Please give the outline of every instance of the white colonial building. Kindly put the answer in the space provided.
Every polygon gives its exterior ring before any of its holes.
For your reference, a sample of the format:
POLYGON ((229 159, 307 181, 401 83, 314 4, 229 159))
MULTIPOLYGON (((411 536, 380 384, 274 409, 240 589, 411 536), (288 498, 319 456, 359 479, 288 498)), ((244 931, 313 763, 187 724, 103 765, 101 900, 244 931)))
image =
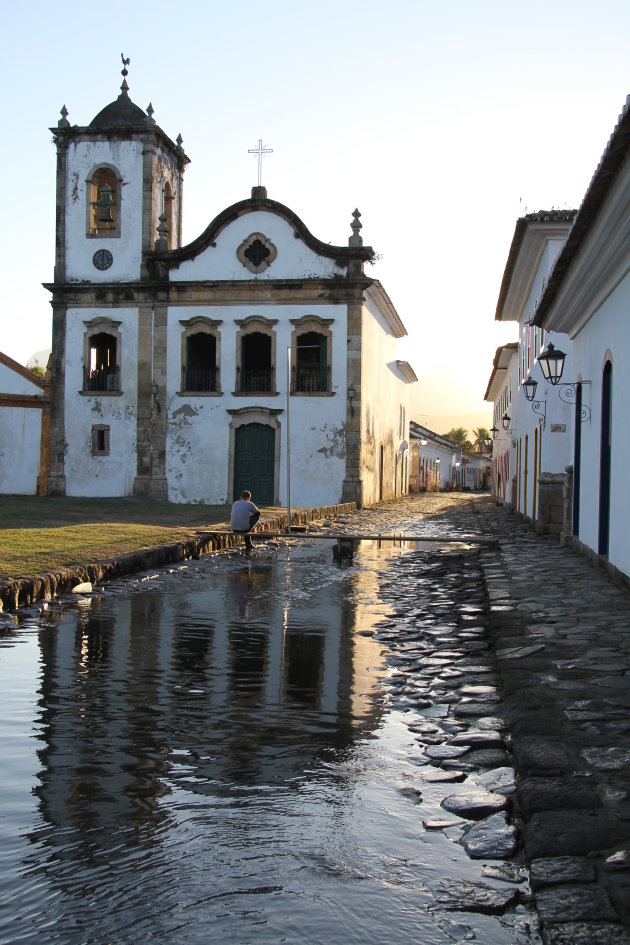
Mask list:
POLYGON ((50 494, 81 496, 147 495, 177 502, 225 503, 247 487, 260 505, 287 505, 287 458, 289 454, 291 504, 309 506, 348 501, 367 505, 408 490, 408 393, 416 377, 409 364, 396 358, 397 340, 407 333, 382 284, 366 275, 363 266, 374 259, 373 248, 363 245, 358 211, 354 212, 348 246, 335 246, 315 238, 292 210, 268 198, 264 186, 253 187, 251 197, 223 210, 192 244, 181 246, 184 169, 188 162, 180 136, 175 142, 155 123, 151 106, 144 112, 130 100, 125 78, 120 96, 85 126, 70 125, 65 108, 53 133, 57 146, 57 233, 54 283, 49 284, 53 308, 52 416, 50 494))
POLYGON ((516 501, 516 494, 512 496, 512 489, 516 487, 516 478, 514 474, 514 455, 515 448, 512 444, 512 433, 505 430, 503 426, 503 418, 513 413, 512 404, 513 394, 518 388, 518 377, 519 347, 518 342, 511 342, 497 348, 490 377, 484 399, 493 404, 492 496, 498 503, 511 507, 516 501))
POLYGON ((16 494, 31 495, 44 493, 48 468, 48 449, 50 414, 45 382, 39 377, 0 351, 0 494, 16 494))
POLYGON ((630 400, 630 133, 630 101, 629 97, 583 200, 565 244, 557 260, 535 314, 534 323, 537 328, 567 333, 570 349, 558 343, 563 352, 571 351, 556 390, 574 392, 571 427, 572 439, 570 461, 573 466, 573 500, 566 527, 576 543, 608 563, 610 567, 630 577, 630 493, 626 476, 630 463, 630 438, 628 434, 628 404, 630 400))
POLYGON ((495 495, 530 521, 539 531, 560 533, 562 525, 562 492, 566 465, 570 461, 573 407, 558 397, 552 386, 544 381, 538 358, 549 341, 566 351, 570 362, 570 342, 564 334, 550 339, 540 326, 533 324, 533 318, 551 270, 569 232, 575 215, 575 210, 553 210, 528 214, 518 219, 504 272, 495 316, 496 320, 517 322, 518 347, 506 346, 497 352, 485 399, 494 402, 494 443, 495 495), (526 395, 528 381, 536 381, 534 399, 530 402, 526 395))
POLYGON ((439 491, 462 483, 462 448, 446 438, 411 420, 410 427, 411 475, 410 488, 412 492, 429 491, 439 491))

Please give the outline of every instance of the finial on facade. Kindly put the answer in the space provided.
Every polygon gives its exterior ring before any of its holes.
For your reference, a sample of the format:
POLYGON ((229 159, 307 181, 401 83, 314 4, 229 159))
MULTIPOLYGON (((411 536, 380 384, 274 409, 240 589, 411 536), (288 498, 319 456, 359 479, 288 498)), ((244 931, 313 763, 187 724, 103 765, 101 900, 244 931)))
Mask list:
POLYGON ((363 241, 360 232, 362 225, 359 220, 361 215, 357 208, 352 214, 353 220, 351 224, 352 234, 349 239, 349 246, 363 246, 363 241))
POLYGON ((161 213, 158 218, 160 222, 156 228, 158 234, 158 238, 155 243, 154 250, 158 252, 167 251, 168 249, 168 242, 167 235, 168 237, 167 217, 165 213, 161 213))
POLYGON ((151 102, 150 102, 146 109, 146 111, 150 123, 154 124, 156 123, 154 119, 153 118, 154 110, 151 102))
POLYGON ((179 148, 181 148, 183 143, 183 139, 180 133, 177 137, 176 139, 176 143, 179 148))
POLYGON ((70 124, 67 119, 68 111, 66 108, 65 103, 60 111, 61 118, 58 122, 58 127, 68 127, 70 124))
POLYGON ((126 80, 128 73, 127 67, 130 63, 130 58, 125 58, 123 53, 121 53, 121 59, 123 64, 123 68, 121 71, 123 78, 123 82, 121 86, 121 90, 123 94, 127 94, 129 87, 126 80))

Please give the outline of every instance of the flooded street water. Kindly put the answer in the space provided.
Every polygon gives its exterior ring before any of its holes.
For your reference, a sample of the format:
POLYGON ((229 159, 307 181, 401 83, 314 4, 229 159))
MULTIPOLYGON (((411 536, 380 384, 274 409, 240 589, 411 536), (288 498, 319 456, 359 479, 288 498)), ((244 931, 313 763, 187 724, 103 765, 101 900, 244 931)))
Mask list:
MULTIPOLYGON (((442 800, 464 789, 470 763, 435 765, 446 736, 468 731, 471 718, 451 711, 457 699, 458 662, 487 680, 484 665, 470 666, 471 654, 482 650, 482 604, 472 566, 459 562, 460 600, 456 608, 445 584, 449 555, 363 542, 352 564, 333 564, 331 542, 294 542, 256 548, 250 557, 224 554, 100 587, 91 598, 53 603, 45 612, 22 614, 16 627, 0 634, 0 857, 0 942, 117 945, 200 943, 344 945, 478 942, 500 945, 538 943, 521 870, 501 860, 471 859, 460 842, 470 822, 444 810, 442 800), (500 904, 488 905, 488 888, 500 904)), ((501 727, 491 712, 473 721, 478 732, 501 727)))

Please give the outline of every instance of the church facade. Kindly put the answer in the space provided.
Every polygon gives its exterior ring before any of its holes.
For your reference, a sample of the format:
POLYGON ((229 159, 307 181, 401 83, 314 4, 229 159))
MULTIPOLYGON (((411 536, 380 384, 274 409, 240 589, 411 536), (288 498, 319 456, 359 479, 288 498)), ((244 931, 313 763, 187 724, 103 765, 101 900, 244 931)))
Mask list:
POLYGON ((350 500, 364 506, 408 491, 408 400, 415 373, 395 352, 405 328, 381 283, 367 276, 364 266, 375 258, 371 247, 363 245, 358 211, 354 212, 348 246, 334 246, 316 239, 291 209, 268 198, 264 187, 254 187, 250 197, 222 211, 195 241, 182 247, 183 176, 188 160, 180 137, 173 142, 155 122, 151 105, 145 113, 131 101, 124 78, 121 94, 86 126, 70 125, 65 107, 57 127, 52 129, 57 147, 57 232, 54 282, 49 284, 53 309, 50 494, 81 496, 148 496, 175 502, 228 503, 246 487, 260 505, 318 505, 350 500))

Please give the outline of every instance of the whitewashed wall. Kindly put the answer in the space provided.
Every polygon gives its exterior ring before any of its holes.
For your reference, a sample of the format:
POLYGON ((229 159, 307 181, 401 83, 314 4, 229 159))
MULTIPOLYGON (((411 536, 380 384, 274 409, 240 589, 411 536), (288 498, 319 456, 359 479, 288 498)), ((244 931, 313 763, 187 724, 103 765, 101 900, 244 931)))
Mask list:
POLYGON ((142 254, 142 222, 143 148, 141 141, 76 141, 70 143, 68 150, 66 187, 68 195, 66 215, 66 276, 69 281, 87 279, 94 282, 128 281, 139 278, 142 254), (86 237, 86 223, 87 177, 98 164, 110 164, 116 167, 123 182, 121 193, 121 237, 86 237), (94 253, 103 247, 113 254, 113 264, 108 270, 100 271, 95 268, 92 261, 94 253))
POLYGON ((264 305, 257 308, 250 306, 229 306, 170 308, 168 316, 167 408, 169 416, 167 434, 167 473, 170 501, 223 503, 230 498, 232 485, 229 481, 229 410, 259 405, 279 410, 280 464, 278 488, 280 504, 286 504, 287 484, 286 459, 287 353, 295 326, 289 320, 311 315, 332 320, 332 396, 291 396, 290 403, 291 468, 291 503, 296 507, 340 502, 345 473, 346 343, 347 311, 345 305, 264 305), (276 339, 276 397, 235 396, 238 321, 255 313, 278 321, 274 328, 276 339), (181 321, 201 315, 220 320, 221 396, 178 395, 181 382, 181 321))
MULTIPOLYGON (((40 462, 42 410, 35 407, 0 405, 0 494, 36 494, 40 462)), ((42 388, 0 360, 0 394, 43 397, 42 388)))
POLYGON ((42 413, 41 409, 9 406, 0 406, 0 494, 11 494, 34 495, 37 490, 37 478, 39 473, 42 413))
MULTIPOLYGON (((602 372, 607 354, 612 353, 613 374, 612 385, 611 498, 609 562, 630 576, 630 544, 628 537, 630 522, 630 491, 628 485, 628 469, 630 465, 630 438, 628 434, 628 405, 630 401, 630 334, 627 321, 630 310, 630 275, 627 275, 573 341, 576 378, 590 380, 591 410, 591 422, 582 423, 580 513, 579 539, 596 552, 598 548, 602 380, 602 372)), ((589 395, 588 385, 583 386, 584 402, 589 395)))
POLYGON ((119 496, 132 495, 137 466, 137 425, 136 416, 137 402, 138 342, 137 313, 135 309, 68 309, 67 316, 65 391, 65 425, 67 446, 65 467, 67 496, 119 496), (121 322, 119 329, 121 337, 121 395, 117 396, 99 392, 82 394, 85 322, 99 316, 112 317, 121 322), (110 452, 108 456, 92 456, 92 425, 110 425, 110 452))
POLYGON ((494 401, 493 416, 493 426, 496 430, 493 439, 493 464, 492 481, 493 495, 497 501, 508 506, 512 505, 512 481, 516 471, 516 451, 511 433, 504 431, 501 418, 507 413, 511 417, 515 412, 515 395, 518 390, 518 367, 519 355, 515 350, 510 357, 509 364, 505 372, 505 379, 498 392, 494 401))
MULTIPOLYGON (((397 455, 399 464, 404 461, 405 452, 402 447, 408 440, 409 398, 409 385, 399 376, 396 366, 397 341, 374 300, 368 298, 364 304, 361 382, 362 436, 362 464, 361 473, 365 505, 379 501, 379 478, 380 446, 384 447, 383 499, 388 499, 400 493, 400 465, 395 464, 397 455), (405 409, 405 429, 400 433, 400 405, 405 409)), ((408 491, 408 482, 410 461, 407 457, 407 471, 404 491, 408 491)))
MULTIPOLYGON (((560 400, 558 389, 544 382, 542 371, 536 357, 535 343, 536 329, 526 323, 533 315, 547 279, 563 243, 557 239, 548 241, 542 254, 519 325, 518 375, 510 415, 512 420, 510 442, 513 446, 510 458, 510 473, 517 476, 516 509, 534 521, 538 518, 538 510, 540 490, 537 484, 539 473, 563 473, 571 461, 573 408, 560 400), (521 385, 529 374, 538 384, 535 400, 547 405, 538 409, 546 412, 545 430, 540 426, 540 416, 526 399, 521 385), (538 428, 538 450, 534 469, 536 432, 538 428), (525 472, 527 462, 527 488, 525 488, 525 472)), ((567 334, 545 332, 540 347, 541 352, 549 342, 566 353, 564 376, 573 379, 572 344, 567 334)), ((500 437, 505 437, 499 421, 500 437)))
POLYGON ((42 387, 31 381, 26 377, 4 364, 0 360, 0 394, 15 394, 37 396, 42 396, 43 392, 42 387))
POLYGON ((216 245, 208 247, 195 258, 182 262, 179 267, 170 271, 171 282, 221 279, 226 280, 265 280, 306 277, 329 277, 333 275, 345 276, 345 269, 336 266, 333 259, 317 255, 299 238, 294 235, 294 228, 277 214, 264 211, 257 211, 245 214, 226 226, 216 238, 216 245), (260 232, 274 244, 277 250, 277 258, 262 272, 256 276, 237 259, 236 250, 253 232, 260 232))

